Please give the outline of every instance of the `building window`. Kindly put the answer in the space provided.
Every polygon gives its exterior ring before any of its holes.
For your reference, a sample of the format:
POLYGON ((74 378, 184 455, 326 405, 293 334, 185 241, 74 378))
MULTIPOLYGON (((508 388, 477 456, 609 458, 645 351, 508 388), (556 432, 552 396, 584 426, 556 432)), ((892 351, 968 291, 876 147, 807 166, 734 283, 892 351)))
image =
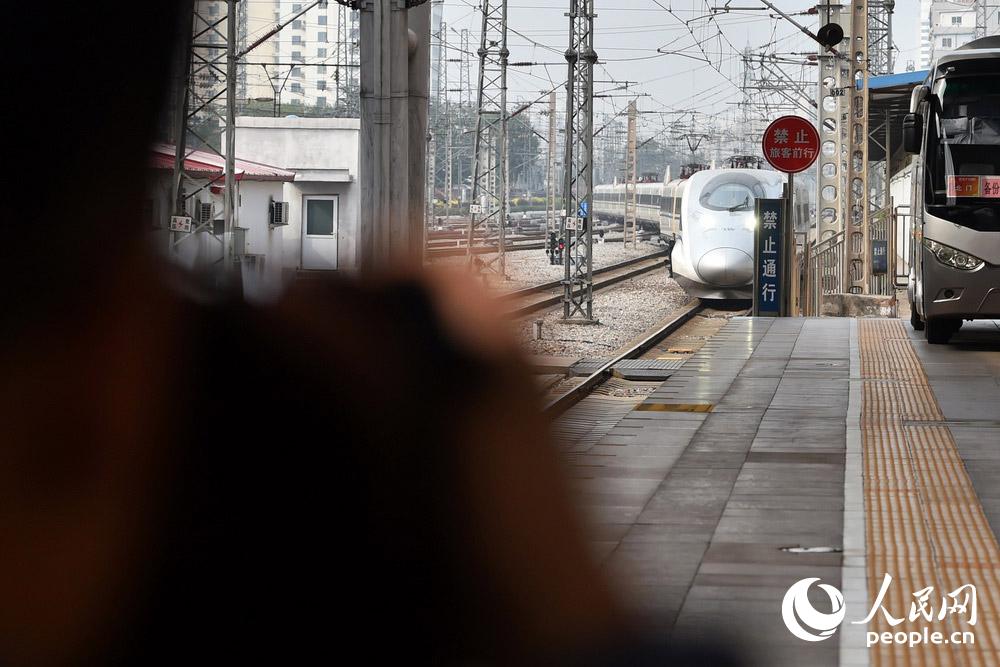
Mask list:
POLYGON ((208 14, 211 16, 216 16, 220 14, 220 9, 218 5, 214 3, 208 7, 208 14))
POLYGON ((321 107, 326 106, 326 97, 316 97, 316 106, 317 106, 321 107))
POLYGON ((292 60, 295 62, 304 62, 304 60, 301 51, 293 51, 291 55, 292 60))
POLYGON ((320 15, 318 18, 318 24, 321 25, 327 25, 327 16, 325 15, 320 15))
POLYGON ((317 57, 322 58, 328 57, 327 56, 327 49, 325 48, 317 48, 317 57))
POLYGON ((951 25, 962 25, 962 17, 960 16, 952 16, 951 19, 951 25))
POLYGON ((291 92, 296 93, 302 93, 303 89, 301 84, 297 82, 293 82, 290 87, 291 92))
POLYGON ((317 40, 321 42, 323 42, 327 41, 327 32, 318 32, 317 36, 317 40))
POLYGON ((295 45, 301 45, 303 44, 303 40, 302 36, 298 35, 293 35, 292 38, 292 44, 295 45))
POLYGON ((303 30, 304 28, 304 21, 300 20, 295 20, 292 24, 292 28, 295 30, 303 30))
POLYGON ((292 6, 292 10, 293 12, 297 12, 301 11, 303 5, 299 4, 293 4, 292 6))
POLYGON ((952 39, 949 37, 943 37, 941 40, 941 46, 944 48, 951 48, 952 46, 952 39))
POLYGON ((316 82, 316 86, 317 90, 326 90, 327 88, 327 82, 324 80, 319 80, 316 82))
POLYGON ((300 78, 303 76, 302 71, 300 67, 294 67, 291 73, 293 77, 300 78))
POLYGON ((321 65, 317 66, 317 73, 320 74, 325 74, 327 71, 327 66, 325 65, 321 65))

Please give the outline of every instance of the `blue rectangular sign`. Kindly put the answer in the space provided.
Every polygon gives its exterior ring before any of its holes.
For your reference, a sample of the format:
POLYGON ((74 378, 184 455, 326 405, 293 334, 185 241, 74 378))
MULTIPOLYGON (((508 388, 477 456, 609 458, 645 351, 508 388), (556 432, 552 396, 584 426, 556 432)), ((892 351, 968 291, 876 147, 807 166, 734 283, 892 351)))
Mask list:
POLYGON ((782 292, 783 266, 783 233, 785 206, 785 199, 756 199, 756 216, 755 249, 754 312, 755 316, 776 317, 783 316, 782 302, 784 296, 782 292))
POLYGON ((878 275, 886 274, 888 271, 888 244, 886 240, 872 240, 872 270, 873 274, 878 275))

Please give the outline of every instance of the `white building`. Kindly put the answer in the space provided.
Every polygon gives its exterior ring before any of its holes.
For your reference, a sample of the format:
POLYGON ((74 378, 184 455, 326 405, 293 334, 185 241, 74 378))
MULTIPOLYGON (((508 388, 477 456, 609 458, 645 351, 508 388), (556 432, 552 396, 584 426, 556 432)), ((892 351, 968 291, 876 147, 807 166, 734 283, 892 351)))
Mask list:
POLYGON ((960 47, 976 38, 977 26, 977 12, 986 18, 986 35, 1000 34, 999 12, 1000 0, 921 0, 920 11, 920 69, 928 68, 935 59, 960 47))
MULTIPOLYGON (((322 107, 335 105, 343 90, 341 83, 357 79, 357 69, 350 66, 356 59, 359 28, 357 13, 335 2, 328 2, 312 8, 294 20, 270 40, 268 50, 252 57, 251 61, 275 63, 271 65, 247 65, 246 78, 249 90, 257 91, 266 90, 271 95, 278 96, 283 104, 298 104, 322 107)), ((276 24, 284 23, 301 13, 310 3, 302 0, 295 2, 284 0, 259 0, 258 6, 269 8, 271 13, 268 21, 264 21, 258 16, 251 16, 248 25, 248 35, 251 42, 276 24)), ((262 97, 257 93, 250 97, 262 97)))
POLYGON ((299 270, 350 270, 357 266, 359 227, 359 211, 360 189, 358 184, 360 120, 351 118, 301 118, 239 117, 236 123, 236 154, 244 159, 277 166, 294 173, 294 180, 284 183, 283 200, 289 203, 289 224, 284 230, 284 267, 299 270))
MULTIPOLYGON (((175 147, 168 144, 156 144, 151 148, 150 167, 147 182, 147 214, 153 230, 153 241, 164 254, 179 265, 194 271, 210 271, 224 258, 224 160, 216 154, 204 151, 189 151, 185 160, 186 214, 194 220, 192 233, 169 231, 170 216, 175 212, 171 197, 175 147)), ((240 159, 236 161, 237 233, 234 238, 242 261, 244 291, 249 298, 266 298, 278 293, 299 261, 298 247, 286 231, 289 226, 273 225, 273 204, 285 201, 286 186, 293 181, 295 174, 289 171, 240 159)))

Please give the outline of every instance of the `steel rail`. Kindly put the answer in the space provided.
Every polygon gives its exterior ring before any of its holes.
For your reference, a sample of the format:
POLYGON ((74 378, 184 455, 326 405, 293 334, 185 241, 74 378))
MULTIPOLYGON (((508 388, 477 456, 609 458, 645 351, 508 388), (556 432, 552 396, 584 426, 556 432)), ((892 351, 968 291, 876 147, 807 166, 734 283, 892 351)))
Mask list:
MULTIPOLYGON (((664 262, 654 261, 666 256, 658 253, 602 269, 601 273, 607 273, 621 270, 635 264, 641 264, 640 266, 594 281, 593 288, 595 292, 609 287, 624 281, 644 274, 666 266, 664 262)), ((514 319, 547 308, 561 304, 564 297, 562 281, 555 281, 544 285, 527 288, 518 292, 526 292, 518 297, 524 298, 534 293, 550 290, 556 293, 544 298, 524 304, 504 313, 506 317, 514 319)), ((500 300, 513 300, 510 295, 504 295, 500 300)))
MULTIPOLYGON (((467 252, 466 245, 453 245, 439 241, 428 245, 427 256, 432 257, 466 256, 467 252)), ((545 242, 537 242, 514 244, 508 243, 505 248, 505 252, 529 250, 545 249, 545 242)), ((492 248, 484 246, 473 248, 473 254, 489 254, 496 251, 492 248)), ((647 232, 640 233, 639 240, 647 240, 655 234, 647 232)), ((623 238, 606 238, 604 243, 622 243, 623 238)), ((531 240, 527 238, 523 240, 531 240)))
POLYGON ((606 363, 577 386, 549 402, 542 410, 546 415, 554 419, 584 398, 611 377, 614 366, 623 361, 639 358, 659 342, 676 331, 706 307, 698 300, 691 303, 678 315, 646 337, 606 363))

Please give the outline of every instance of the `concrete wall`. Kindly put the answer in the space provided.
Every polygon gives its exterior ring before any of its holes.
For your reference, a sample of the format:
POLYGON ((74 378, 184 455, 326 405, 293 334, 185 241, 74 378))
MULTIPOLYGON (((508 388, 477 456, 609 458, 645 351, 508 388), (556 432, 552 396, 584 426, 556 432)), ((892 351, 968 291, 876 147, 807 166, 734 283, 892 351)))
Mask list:
POLYGON ((284 183, 279 181, 241 181, 238 190, 239 198, 238 225, 247 229, 245 253, 259 257, 253 263, 245 261, 243 276, 244 293, 251 299, 267 299, 280 293, 282 285, 282 269, 285 263, 285 247, 284 238, 287 234, 287 227, 269 228, 269 204, 271 200, 284 201, 284 183))
MULTIPOLYGON (((247 229, 245 253, 259 256, 255 262, 244 262, 244 293, 252 300, 265 300, 280 293, 282 285, 282 271, 285 261, 287 227, 270 228, 268 215, 270 199, 283 202, 285 183, 278 181, 241 181, 238 185, 238 201, 237 224, 247 229)), ((195 271, 209 270, 223 255, 223 246, 210 229, 191 235, 171 252, 170 245, 169 219, 172 211, 170 173, 152 173, 147 188, 147 197, 155 200, 156 224, 152 234, 152 241, 157 249, 185 268, 195 271)), ((195 197, 204 202, 212 200, 216 219, 222 219, 224 198, 205 188, 195 197)), ((189 191, 205 185, 207 181, 192 181, 187 187, 189 191)), ((193 198, 189 203, 188 214, 193 214, 193 198)))
POLYGON ((284 186, 283 199, 290 203, 290 225, 284 229, 282 263, 286 273, 301 267, 303 197, 309 195, 339 195, 338 248, 338 270, 351 270, 357 266, 360 190, 357 182, 360 121, 356 119, 334 118, 283 118, 241 117, 237 119, 236 154, 240 158, 297 172, 295 182, 284 186))

